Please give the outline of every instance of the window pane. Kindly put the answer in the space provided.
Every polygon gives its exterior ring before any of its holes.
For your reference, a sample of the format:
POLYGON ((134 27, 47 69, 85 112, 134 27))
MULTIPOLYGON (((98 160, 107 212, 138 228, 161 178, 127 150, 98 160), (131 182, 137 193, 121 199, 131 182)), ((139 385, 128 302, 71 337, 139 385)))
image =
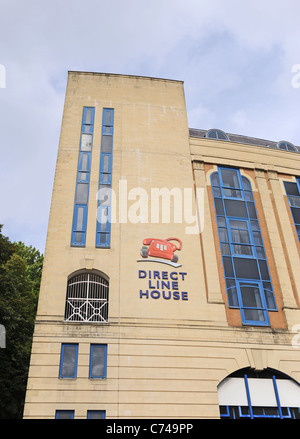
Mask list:
POLYGON ((57 409, 55 418, 58 419, 73 419, 74 417, 74 411, 72 410, 58 410, 57 409))
POLYGON ((300 197, 298 196, 290 196, 288 197, 289 203, 289 205, 292 207, 300 207, 300 197))
POLYGON ((79 204, 87 204, 88 194, 88 184, 84 183, 77 183, 76 199, 76 203, 79 204))
POLYGON ((216 214, 219 215, 224 215, 223 204, 221 199, 217 198, 216 197, 215 202, 216 214))
POLYGON ((102 152, 105 153, 111 153, 112 151, 112 136, 110 135, 103 135, 102 138, 102 152))
POLYGON ((260 232, 256 231, 254 232, 253 233, 254 243, 257 245, 263 245, 261 234, 260 232))
POLYGON ((243 245, 239 245, 233 244, 234 254, 239 255, 251 256, 253 254, 252 252, 252 248, 251 246, 243 245))
POLYGON ((216 197, 221 197, 221 189, 218 187, 213 187, 213 195, 216 197))
POLYGON ((104 419, 105 417, 105 412, 103 411, 88 411, 87 418, 90 419, 104 419))
POLYGON ((84 151, 91 151, 92 147, 92 135, 90 134, 82 134, 81 139, 81 150, 84 151))
POLYGON ((262 308, 262 304, 260 295, 260 291, 257 285, 253 285, 241 282, 240 285, 241 295, 244 308, 245 307, 247 307, 262 308))
POLYGON ((86 109, 86 118, 85 123, 87 124, 91 124, 91 109, 86 109))
POLYGON ((234 220, 230 219, 229 223, 231 228, 242 229, 248 230, 247 221, 238 220, 234 220))
POLYGON ((105 125, 111 125, 111 113, 110 111, 106 111, 105 114, 106 116, 105 125))
POLYGON ((256 260, 255 259, 251 259, 239 258, 235 257, 237 258, 232 258, 234 259, 234 263, 236 275, 237 278, 246 279, 260 279, 256 260))
POLYGON ((219 228, 220 241, 223 241, 228 242, 229 240, 228 241, 228 236, 227 229, 225 228, 219 228))
POLYGON ((244 309, 245 320, 248 321, 264 322, 266 320, 265 318, 264 311, 260 310, 248 309, 244 309))
POLYGON ((76 230, 82 230, 83 228, 83 218, 84 208, 82 207, 78 207, 77 217, 77 221, 76 230))
POLYGON ((257 218, 256 211, 254 204, 255 203, 249 203, 248 201, 247 205, 249 214, 249 216, 251 219, 255 219, 257 218))
POLYGON ((102 205, 109 206, 111 202, 111 189, 110 185, 100 185, 99 192, 99 205, 102 205))
POLYGON ((75 235, 75 241, 77 242, 81 242, 82 240, 82 232, 76 232, 75 235))
POLYGON ((235 282, 233 279, 227 279, 226 281, 226 285, 227 289, 229 306, 238 307, 239 305, 238 300, 236 287, 235 282))
POLYGON ((225 197, 242 198, 242 195, 241 190, 231 189, 228 188, 224 188, 224 193, 225 197))
POLYGON ((212 173, 211 180, 211 184, 216 186, 220 186, 218 173, 214 173, 213 175, 212 173))
POLYGON ((284 184, 286 191, 287 195, 291 195, 298 196, 300 195, 298 189, 297 184, 292 182, 284 182, 284 184))
POLYGON ((226 169, 221 169, 222 178, 223 182, 223 186, 225 186, 235 188, 240 188, 238 176, 238 174, 236 170, 226 169))
POLYGON ((108 155, 104 155, 103 158, 103 172, 107 173, 108 171, 109 173, 109 157, 108 155))
POLYGON ((64 345, 62 349, 62 358, 61 377, 75 377, 76 373, 75 366, 76 368, 76 358, 77 346, 75 345, 64 345))
POLYGON ((258 260, 259 263, 261 274, 262 279, 267 280, 269 280, 269 274, 268 267, 266 261, 262 260, 258 260))
POLYGON ((101 377, 105 377, 105 346, 98 346, 94 345, 92 346, 91 347, 91 358, 90 377, 92 378, 101 377))
POLYGON ((226 215, 236 217, 247 218, 248 216, 246 208, 245 202, 242 201, 225 199, 224 201, 226 213, 226 215))
POLYGON ((88 158, 88 154, 82 154, 81 169, 81 171, 85 171, 87 170, 88 158))
POLYGON ((223 257, 223 261, 225 274, 226 277, 232 277, 234 276, 232 262, 231 258, 227 257, 223 257))
POLYGON ((251 191, 252 190, 250 182, 247 178, 242 176, 242 181, 244 190, 249 191, 251 191))
POLYGON ((256 252, 257 258, 265 259, 266 256, 265 255, 264 248, 262 247, 256 247, 256 252))
POLYGON ((226 244, 222 243, 221 246, 222 255, 231 255, 230 249, 230 245, 228 244, 226 244))
POLYGON ((250 244, 250 240, 248 231, 246 230, 231 229, 232 241, 235 243, 239 243, 250 244))

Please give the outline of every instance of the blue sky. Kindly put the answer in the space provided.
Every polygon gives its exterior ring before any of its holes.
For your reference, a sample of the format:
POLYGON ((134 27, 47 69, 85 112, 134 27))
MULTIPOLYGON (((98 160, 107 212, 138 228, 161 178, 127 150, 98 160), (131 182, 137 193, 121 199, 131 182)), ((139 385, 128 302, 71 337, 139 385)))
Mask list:
POLYGON ((227 132, 247 135, 276 141, 285 139, 300 146, 300 88, 292 86, 293 66, 300 64, 300 29, 299 25, 300 5, 299 0, 212 0, 208 2, 203 0, 125 0, 81 0, 2 0, 0 7, 0 65, 5 67, 5 89, 0 79, 0 142, 1 151, 0 196, 0 223, 4 224, 3 232, 13 241, 22 241, 44 251, 67 76, 68 70, 78 70, 151 76, 184 80, 189 126, 202 129, 219 128, 227 132))

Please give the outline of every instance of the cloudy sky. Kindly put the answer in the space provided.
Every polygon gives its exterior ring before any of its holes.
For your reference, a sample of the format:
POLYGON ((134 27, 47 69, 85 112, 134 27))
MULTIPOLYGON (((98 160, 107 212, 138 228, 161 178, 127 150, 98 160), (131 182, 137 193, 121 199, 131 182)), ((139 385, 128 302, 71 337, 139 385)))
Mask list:
POLYGON ((4 224, 3 233, 13 241, 22 241, 44 251, 52 188, 68 70, 92 71, 160 77, 184 81, 189 124, 191 128, 219 128, 227 132, 247 135, 276 141, 285 139, 300 146, 300 74, 300 25, 300 0, 108 0, 0 0, 0 141, 1 153, 0 194, 0 224, 4 224))

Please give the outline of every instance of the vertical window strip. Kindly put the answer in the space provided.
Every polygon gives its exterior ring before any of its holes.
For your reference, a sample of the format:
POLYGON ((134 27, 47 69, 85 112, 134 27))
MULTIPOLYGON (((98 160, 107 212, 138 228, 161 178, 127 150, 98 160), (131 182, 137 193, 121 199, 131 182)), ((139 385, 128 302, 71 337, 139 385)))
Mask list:
POLYGON ((94 117, 95 109, 92 107, 84 107, 83 110, 80 142, 76 186, 73 219, 72 227, 71 246, 85 247, 86 242, 86 233, 88 208, 89 188, 91 163, 92 149, 94 125, 94 117))
POLYGON ((111 199, 112 177, 113 147, 114 115, 114 109, 103 108, 102 129, 101 147, 100 162, 100 166, 97 208, 96 246, 100 248, 110 248, 111 226, 111 199))
POLYGON ((299 242, 300 242, 300 178, 297 178, 296 182, 284 182, 286 193, 294 223, 299 242))
POLYGON ((218 229, 224 272, 226 283, 229 307, 241 309, 242 324, 253 325, 269 325, 268 310, 276 311, 277 309, 265 253, 264 246, 254 200, 249 180, 240 175, 240 170, 219 167, 218 172, 212 174, 211 179, 218 229))

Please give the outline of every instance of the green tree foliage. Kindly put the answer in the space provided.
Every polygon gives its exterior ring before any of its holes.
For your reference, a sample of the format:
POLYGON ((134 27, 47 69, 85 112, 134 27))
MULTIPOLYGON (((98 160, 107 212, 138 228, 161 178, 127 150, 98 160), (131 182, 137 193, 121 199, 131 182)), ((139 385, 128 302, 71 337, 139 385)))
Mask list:
POLYGON ((0 349, 0 419, 15 419, 22 418, 26 388, 34 324, 42 269, 43 257, 38 250, 21 242, 11 243, 8 238, 2 235, 2 227, 0 224, 0 324, 4 325, 6 332, 6 347, 0 349))

